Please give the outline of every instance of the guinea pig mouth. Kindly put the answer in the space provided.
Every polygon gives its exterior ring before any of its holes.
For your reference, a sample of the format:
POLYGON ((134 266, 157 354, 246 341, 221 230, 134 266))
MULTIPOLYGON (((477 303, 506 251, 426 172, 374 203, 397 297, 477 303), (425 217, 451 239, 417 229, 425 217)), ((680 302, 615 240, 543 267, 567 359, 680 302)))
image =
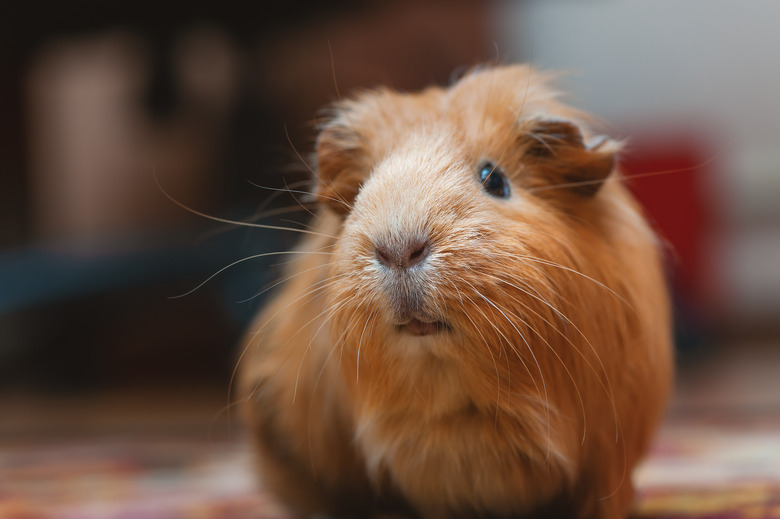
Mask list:
POLYGON ((413 318, 404 324, 397 325, 398 330, 402 332, 417 336, 421 336, 434 335, 441 332, 447 331, 449 328, 447 324, 441 321, 425 321, 417 318, 413 318))

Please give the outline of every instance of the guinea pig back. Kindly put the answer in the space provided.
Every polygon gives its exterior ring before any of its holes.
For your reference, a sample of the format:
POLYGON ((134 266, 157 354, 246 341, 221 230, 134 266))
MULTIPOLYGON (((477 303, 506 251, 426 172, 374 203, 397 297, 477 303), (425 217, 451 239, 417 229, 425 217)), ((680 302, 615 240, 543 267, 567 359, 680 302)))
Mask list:
POLYGON ((320 202, 311 232, 302 242, 278 292, 253 323, 240 364, 243 408, 256 446, 261 482, 297 515, 322 514, 363 517, 385 513, 427 518, 475 517, 537 517, 622 518, 628 513, 633 495, 631 472, 646 450, 662 414, 670 388, 672 368, 669 307, 657 240, 615 170, 619 142, 592 135, 587 116, 559 102, 541 73, 520 65, 476 70, 447 89, 430 88, 414 95, 379 89, 336 103, 316 142, 316 194, 320 202))

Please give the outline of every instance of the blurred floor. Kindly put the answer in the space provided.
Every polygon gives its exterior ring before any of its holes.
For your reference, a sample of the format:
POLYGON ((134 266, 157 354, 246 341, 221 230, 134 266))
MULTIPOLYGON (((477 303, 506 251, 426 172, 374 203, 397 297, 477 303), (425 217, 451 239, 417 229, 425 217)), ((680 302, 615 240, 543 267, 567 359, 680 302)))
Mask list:
MULTIPOLYGON (((250 452, 237 423, 237 413, 231 412, 232 427, 228 426, 227 395, 221 386, 194 391, 176 390, 74 396, 58 398, 4 396, 0 400, 0 517, 48 518, 52 517, 97 518, 242 517, 269 518, 285 517, 269 496, 254 490, 250 452)), ((717 518, 780 517, 780 377, 776 376, 780 361, 779 342, 769 339, 737 342, 720 348, 696 362, 688 361, 681 373, 674 402, 651 455, 635 477, 640 489, 635 518, 717 518)))
POLYGON ((780 360, 780 340, 771 336, 762 338, 729 342, 685 365, 680 371, 676 393, 667 418, 649 458, 636 474, 639 495, 636 518, 731 518, 736 519, 759 518, 780 518, 780 360))

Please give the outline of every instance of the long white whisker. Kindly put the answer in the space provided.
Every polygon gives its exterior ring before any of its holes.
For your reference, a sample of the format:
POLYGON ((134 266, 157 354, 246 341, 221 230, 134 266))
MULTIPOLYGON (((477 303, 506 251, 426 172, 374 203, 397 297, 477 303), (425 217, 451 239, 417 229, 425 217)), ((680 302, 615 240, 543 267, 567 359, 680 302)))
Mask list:
POLYGON ((592 282, 605 290, 623 303, 626 307, 635 312, 633 306, 618 293, 601 282, 577 270, 555 262, 537 257, 524 255, 514 255, 515 258, 521 259, 542 264, 563 270, 582 277, 592 282))
POLYGON ((526 346, 534 361, 539 372, 544 393, 545 403, 545 410, 547 418, 548 428, 548 450, 547 455, 549 459, 550 449, 551 451, 551 427, 549 403, 549 398, 543 372, 537 358, 528 342, 523 334, 505 313, 503 310, 502 310, 489 299, 475 289, 475 292, 486 302, 499 312, 503 316, 516 332, 526 346))
POLYGON ((290 227, 262 224, 227 219, 211 215, 189 207, 177 200, 164 189, 160 183, 156 173, 153 176, 156 184, 161 193, 173 203, 183 209, 191 213, 206 219, 231 225, 265 229, 287 231, 326 237, 332 239, 336 239, 336 237, 322 233, 304 229, 299 229, 290 227))
MULTIPOLYGON (((232 390, 238 370, 243 360, 256 338, 281 313, 302 299, 312 297, 318 292, 326 289, 337 281, 342 275, 336 275, 322 280, 312 285, 312 287, 291 301, 265 320, 264 324, 257 330, 252 333, 252 336, 242 349, 233 369, 228 386, 228 392, 227 397, 229 403, 231 399, 232 390)), ((254 393, 254 389, 246 395, 245 399, 251 399, 254 393)))
POLYGON ((344 202, 344 200, 326 196, 318 193, 307 191, 285 188, 278 188, 267 186, 260 185, 251 181, 247 180, 248 183, 253 186, 261 189, 278 192, 284 192, 292 194, 299 194, 316 197, 329 200, 334 201, 346 206, 348 210, 352 208, 344 202))
MULTIPOLYGON (((574 387, 580 404, 583 421, 583 430, 581 443, 584 445, 587 428, 587 417, 583 397, 572 373, 559 354, 542 334, 516 313, 512 312, 512 316, 516 318, 537 335, 540 340, 544 343, 557 359, 566 372, 574 387)), ((520 305, 527 311, 532 313, 541 319, 552 329, 562 336, 583 359, 590 365, 588 361, 572 341, 548 320, 534 309, 513 296, 508 296, 520 305)), ((506 283, 513 287, 515 286, 498 277, 490 276, 496 279, 506 283)), ((614 409, 614 398, 612 398, 611 403, 614 409)), ((517 287, 514 287, 523 292, 528 293, 517 287)), ((590 368, 598 375, 593 367, 590 368)))
POLYGON ((330 305, 298 329, 298 331, 289 338, 291 339, 298 335, 302 330, 306 328, 312 323, 324 316, 326 316, 317 329, 311 336, 308 344, 301 358, 296 376, 293 397, 293 404, 296 398, 299 380, 301 371, 305 357, 311 349, 313 341, 316 336, 322 329, 332 316, 341 308, 349 303, 349 300, 343 300, 334 305, 330 305))
MULTIPOLYGON (((280 285, 288 282, 300 276, 318 269, 331 267, 334 262, 329 262, 325 263, 322 263, 295 273, 280 280, 272 283, 253 295, 237 302, 239 304, 246 303, 264 294, 280 285)), ((320 252, 326 254, 334 254, 332 253, 320 252)))
POLYGON ((362 331, 361 334, 358 345, 356 359, 356 387, 359 382, 359 375, 360 357, 361 349, 363 342, 364 336, 369 323, 375 318, 375 312, 372 312, 367 319, 362 331))
MULTIPOLYGON (((501 379, 497 363, 495 357, 492 352, 490 345, 479 327, 467 311, 463 302, 462 295, 456 284, 453 280, 449 280, 459 295, 461 307, 464 313, 473 326, 473 329, 477 331, 490 356, 494 366, 496 377, 497 390, 496 401, 496 409, 494 421, 496 428, 498 423, 498 416, 500 407, 501 385, 501 379)), ((506 370, 509 374, 509 369, 506 370)))
POLYGON ((611 405, 616 428, 616 437, 617 437, 619 426, 619 419, 616 406, 615 397, 607 371, 599 354, 591 342, 575 323, 546 300, 504 279, 493 276, 496 279, 537 300, 548 307, 567 323, 572 326, 583 339, 593 353, 600 367, 606 381, 604 382, 595 367, 580 349, 562 332, 548 320, 543 316, 524 303, 513 297, 514 300, 539 317, 552 329, 562 336, 583 360, 595 375, 598 382, 607 394, 610 400, 611 405))
POLYGON ((304 255, 317 254, 333 254, 331 253, 323 252, 301 251, 278 251, 276 252, 270 252, 251 255, 235 261, 221 268, 190 290, 184 293, 177 295, 168 297, 168 299, 176 299, 185 297, 193 293, 223 272, 234 266, 247 261, 264 257, 289 255, 306 254, 304 255))

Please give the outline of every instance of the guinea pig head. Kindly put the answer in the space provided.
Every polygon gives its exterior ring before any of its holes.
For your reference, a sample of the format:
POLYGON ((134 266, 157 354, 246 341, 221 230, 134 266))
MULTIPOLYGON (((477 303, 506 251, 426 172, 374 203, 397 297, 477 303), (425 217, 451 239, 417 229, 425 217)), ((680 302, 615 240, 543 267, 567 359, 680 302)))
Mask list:
POLYGON ((324 128, 317 141, 318 196, 325 206, 344 218, 335 248, 330 287, 335 328, 347 345, 374 344, 379 336, 384 349, 396 344, 414 344, 441 357, 453 355, 453 340, 527 350, 521 343, 526 321, 554 318, 555 312, 536 301, 564 295, 550 280, 545 263, 573 256, 566 223, 570 218, 585 218, 598 202, 599 188, 612 171, 617 144, 605 138, 586 137, 581 114, 558 103, 527 67, 509 67, 475 72, 448 89, 433 88, 411 95, 384 90, 369 92, 339 104, 331 121, 324 128))

